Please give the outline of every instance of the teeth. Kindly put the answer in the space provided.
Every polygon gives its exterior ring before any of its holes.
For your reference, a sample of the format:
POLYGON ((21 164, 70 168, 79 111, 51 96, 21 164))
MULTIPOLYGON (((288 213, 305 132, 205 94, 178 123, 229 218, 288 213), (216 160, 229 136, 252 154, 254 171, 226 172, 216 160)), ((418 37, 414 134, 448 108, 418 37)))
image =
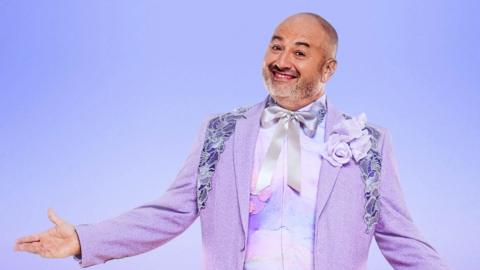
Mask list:
POLYGON ((290 79, 294 77, 294 76, 289 75, 285 74, 283 74, 275 72, 275 76, 282 78, 288 78, 290 79))

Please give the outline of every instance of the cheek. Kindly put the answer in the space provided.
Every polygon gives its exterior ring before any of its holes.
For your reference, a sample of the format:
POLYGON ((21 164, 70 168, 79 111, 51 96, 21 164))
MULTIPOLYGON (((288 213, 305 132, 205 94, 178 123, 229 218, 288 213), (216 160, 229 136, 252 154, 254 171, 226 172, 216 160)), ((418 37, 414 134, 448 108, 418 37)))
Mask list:
POLYGON ((303 63, 303 64, 298 66, 300 73, 301 71, 302 77, 307 77, 313 79, 320 78, 322 73, 321 70, 322 72, 321 66, 317 63, 303 63))
POLYGON ((264 57, 263 64, 265 67, 269 65, 270 64, 275 61, 276 57, 271 53, 267 52, 264 57))
POLYGON ((262 65, 262 72, 264 76, 269 76, 270 74, 270 72, 268 66, 268 62, 264 61, 262 65))

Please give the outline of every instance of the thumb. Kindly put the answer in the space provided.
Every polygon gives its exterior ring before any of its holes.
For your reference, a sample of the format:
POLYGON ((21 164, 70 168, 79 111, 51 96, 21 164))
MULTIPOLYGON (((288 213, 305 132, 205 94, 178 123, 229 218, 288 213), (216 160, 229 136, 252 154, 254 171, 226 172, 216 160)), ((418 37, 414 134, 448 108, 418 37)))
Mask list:
POLYGON ((49 208, 48 211, 48 217, 51 222, 58 226, 66 222, 57 216, 52 208, 49 208))

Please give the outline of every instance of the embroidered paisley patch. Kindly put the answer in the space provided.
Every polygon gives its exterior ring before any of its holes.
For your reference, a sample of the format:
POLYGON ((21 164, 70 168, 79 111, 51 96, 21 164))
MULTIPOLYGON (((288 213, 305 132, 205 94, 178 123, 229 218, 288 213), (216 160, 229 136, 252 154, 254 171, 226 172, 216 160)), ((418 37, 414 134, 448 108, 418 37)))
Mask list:
MULTIPOLYGON (((364 208, 365 211, 364 216, 364 221, 367 226, 365 233, 370 234, 378 221, 380 213, 379 205, 380 191, 379 193, 380 183, 380 175, 382 163, 382 157, 378 150, 378 141, 380 137, 379 131, 367 124, 365 128, 369 133, 372 146, 365 157, 358 162, 362 173, 362 179, 365 185, 364 192, 365 203, 364 208)), ((345 119, 351 119, 351 116, 344 114, 343 115, 345 119)))
POLYGON ((231 112, 225 113, 215 117, 209 121, 206 131, 206 134, 199 162, 197 180, 197 205, 199 210, 205 208, 208 196, 208 192, 212 189, 212 178, 215 172, 216 165, 222 152, 223 152, 225 143, 235 130, 236 121, 240 118, 246 118, 244 114, 250 108, 238 108, 231 112))

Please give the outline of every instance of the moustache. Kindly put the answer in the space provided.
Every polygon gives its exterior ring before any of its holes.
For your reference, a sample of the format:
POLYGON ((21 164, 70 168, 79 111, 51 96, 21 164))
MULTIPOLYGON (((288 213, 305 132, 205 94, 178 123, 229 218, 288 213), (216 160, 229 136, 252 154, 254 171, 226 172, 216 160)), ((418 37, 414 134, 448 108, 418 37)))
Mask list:
POLYGON ((298 77, 299 75, 299 73, 295 70, 291 68, 281 68, 279 67, 275 64, 270 64, 268 67, 271 72, 275 72, 278 73, 295 77, 298 77))

